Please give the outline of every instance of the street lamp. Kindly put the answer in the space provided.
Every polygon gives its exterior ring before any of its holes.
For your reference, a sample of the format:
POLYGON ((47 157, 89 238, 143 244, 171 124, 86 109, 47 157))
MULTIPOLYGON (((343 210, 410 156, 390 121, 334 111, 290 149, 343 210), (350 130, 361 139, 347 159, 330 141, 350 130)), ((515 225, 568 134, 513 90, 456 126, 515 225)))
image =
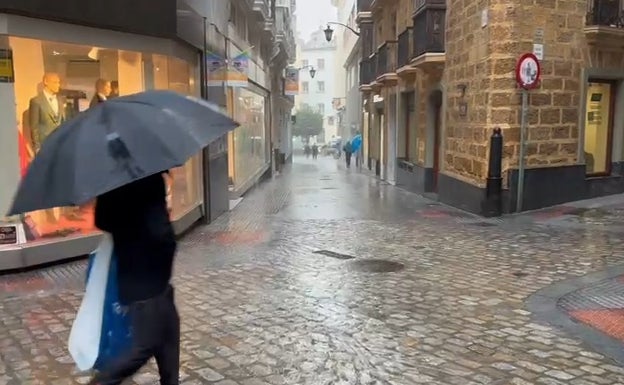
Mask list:
POLYGON ((334 30, 331 28, 330 24, 333 24, 342 26, 346 28, 352 32, 357 36, 360 36, 360 32, 355 30, 351 27, 345 24, 336 22, 328 22, 326 27, 323 31, 325 35, 327 42, 330 42, 332 39, 334 30))
POLYGON ((312 65, 307 65, 296 69, 299 71, 307 68, 311 68, 309 70, 309 74, 311 78, 314 78, 316 74, 317 71, 316 70, 312 65))

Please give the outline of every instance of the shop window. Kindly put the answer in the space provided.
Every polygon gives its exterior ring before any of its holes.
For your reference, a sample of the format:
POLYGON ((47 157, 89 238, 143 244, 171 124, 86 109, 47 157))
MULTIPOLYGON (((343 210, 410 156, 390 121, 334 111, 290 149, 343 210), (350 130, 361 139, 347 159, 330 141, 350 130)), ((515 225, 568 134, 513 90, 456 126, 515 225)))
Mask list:
MULTIPOLYGON (((170 89, 187 94, 197 95, 195 76, 196 72, 195 65, 178 59, 149 53, 135 52, 14 37, 10 37, 9 42, 13 55, 15 74, 15 103, 18 126, 18 148, 22 176, 46 138, 62 123, 68 121, 97 104, 104 103, 111 98, 135 93, 154 88, 170 89)), ((24 214, 10 220, 20 220, 25 226, 28 241, 89 233, 95 230, 93 219, 93 204, 86 204, 81 207, 63 207, 24 214)), ((201 202, 200 182, 201 176, 198 160, 193 158, 186 166, 172 171, 172 217, 175 219, 201 202)), ((4 173, 0 173, 0 194, 12 194, 16 187, 2 183, 4 173)))
POLYGON ((598 175, 611 173, 612 126, 613 124, 614 93, 615 87, 613 82, 607 81, 592 80, 588 83, 586 105, 586 115, 584 139, 584 152, 586 163, 586 171, 588 175, 598 175))
POLYGON ((234 109, 234 119, 241 125, 233 131, 231 145, 230 153, 233 158, 233 170, 230 170, 230 179, 233 183, 235 189, 245 184, 269 163, 269 159, 267 153, 267 137, 266 132, 267 126, 265 120, 266 97, 249 89, 243 88, 235 88, 233 91, 234 101, 233 105, 234 109))
POLYGON ((305 81, 303 82, 302 83, 302 92, 303 94, 307 94, 309 91, 309 82, 305 81))

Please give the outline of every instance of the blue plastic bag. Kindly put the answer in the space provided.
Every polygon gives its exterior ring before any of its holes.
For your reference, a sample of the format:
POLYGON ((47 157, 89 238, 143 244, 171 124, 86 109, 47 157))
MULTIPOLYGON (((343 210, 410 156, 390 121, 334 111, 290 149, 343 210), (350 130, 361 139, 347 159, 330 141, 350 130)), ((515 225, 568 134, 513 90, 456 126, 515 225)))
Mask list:
MULTIPOLYGON (((120 304, 117 277, 117 259, 114 253, 111 256, 105 296, 102 323, 99 352, 98 357, 93 368, 97 370, 101 370, 129 349, 131 344, 130 321, 127 313, 127 309, 120 304)), ((93 253, 89 256, 89 261, 87 271, 87 281, 94 261, 97 254, 93 253)))

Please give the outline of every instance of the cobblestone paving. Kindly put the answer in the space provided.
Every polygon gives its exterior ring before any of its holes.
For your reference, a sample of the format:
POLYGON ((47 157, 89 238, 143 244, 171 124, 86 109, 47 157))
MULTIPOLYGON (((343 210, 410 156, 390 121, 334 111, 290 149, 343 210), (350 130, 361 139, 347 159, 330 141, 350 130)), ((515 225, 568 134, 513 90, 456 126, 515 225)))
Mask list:
MULTIPOLYGON (((181 241, 176 274, 177 300, 183 320, 183 384, 255 385, 304 384, 308 385, 340 384, 559 385, 624 384, 624 369, 582 342, 546 325, 534 322, 524 300, 537 290, 559 280, 582 275, 620 263, 624 247, 620 233, 597 226, 565 226, 553 219, 535 218, 535 214, 511 218, 498 225, 446 207, 338 166, 331 159, 299 160, 290 171, 258 187, 231 212, 209 226, 198 228, 181 241), (398 262, 399 269, 386 273, 363 269, 368 259, 398 262)), ((79 273, 84 261, 37 272, 0 279, 0 384, 33 384, 60 385, 85 383, 89 377, 75 373, 65 343, 81 296, 81 274, 71 272, 60 279, 54 275, 66 268, 79 273)), ((158 381, 152 366, 133 379, 135 384, 152 384, 158 381)))

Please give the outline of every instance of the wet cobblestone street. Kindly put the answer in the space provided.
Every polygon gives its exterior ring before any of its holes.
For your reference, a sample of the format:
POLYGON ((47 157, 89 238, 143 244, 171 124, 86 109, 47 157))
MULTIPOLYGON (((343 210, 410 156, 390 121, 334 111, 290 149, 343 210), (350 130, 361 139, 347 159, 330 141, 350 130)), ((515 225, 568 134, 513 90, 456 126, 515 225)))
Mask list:
MULTIPOLYGON (((176 272, 177 300, 183 323, 182 360, 183 384, 262 385, 296 384, 591 385, 624 384, 624 369, 608 351, 589 343, 582 333, 571 334, 544 319, 536 319, 526 299, 552 284, 621 266, 624 244, 624 220, 613 213, 620 213, 624 198, 610 198, 600 208, 574 205, 488 221, 379 182, 352 169, 346 170, 331 159, 297 160, 288 172, 258 186, 233 211, 219 218, 213 225, 198 227, 181 240, 176 272)), ((73 363, 66 349, 70 326, 82 296, 84 260, 25 274, 0 277, 0 384, 74 385, 88 382, 88 377, 73 373, 73 363)), ((596 310, 583 305, 585 291, 559 304, 569 311, 596 310)), ((157 384, 157 375, 152 365, 133 380, 137 384, 157 384)))

